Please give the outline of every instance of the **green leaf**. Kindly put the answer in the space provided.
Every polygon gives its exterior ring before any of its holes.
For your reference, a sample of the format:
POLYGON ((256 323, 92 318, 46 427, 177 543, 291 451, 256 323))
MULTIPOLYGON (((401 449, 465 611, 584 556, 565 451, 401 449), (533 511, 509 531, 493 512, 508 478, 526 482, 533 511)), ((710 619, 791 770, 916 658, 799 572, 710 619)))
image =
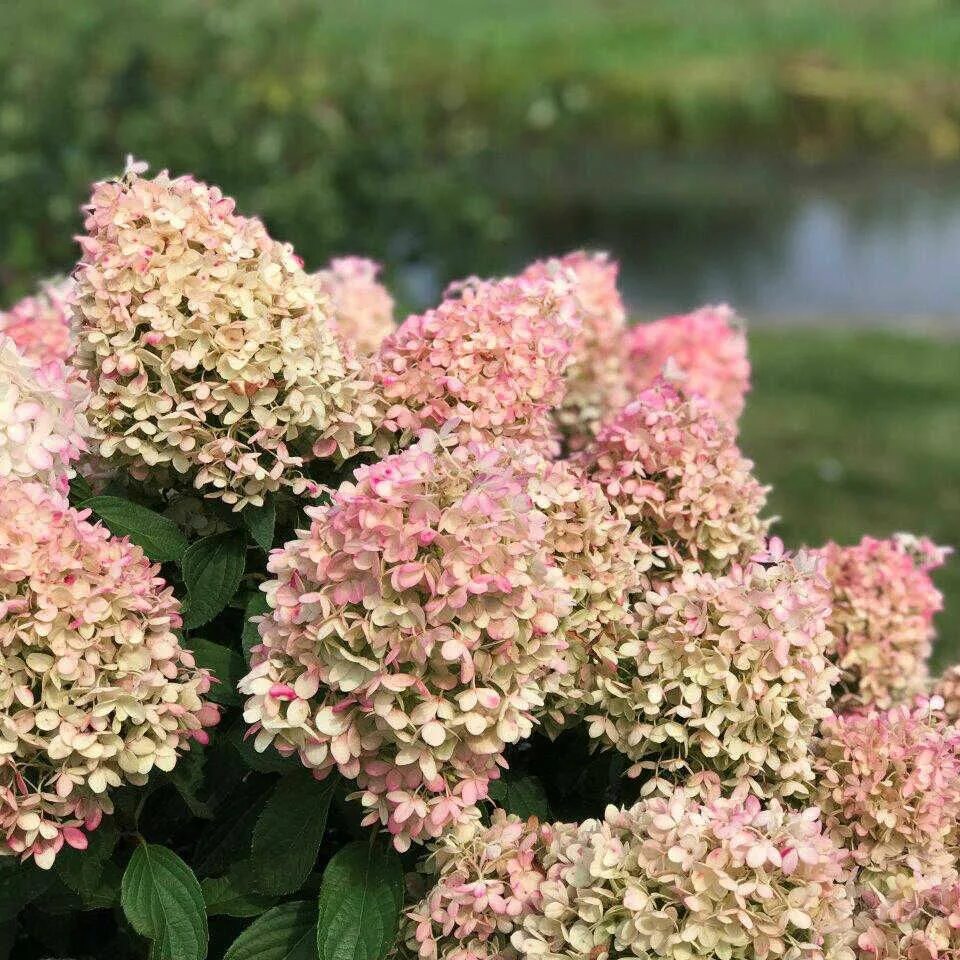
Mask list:
POLYGON ((39 869, 32 862, 22 863, 12 858, 3 858, 0 862, 0 923, 13 919, 21 909, 41 896, 53 882, 54 876, 52 872, 39 869))
POLYGON ((77 506, 94 496, 94 492, 86 479, 78 475, 69 480, 69 500, 72 505, 77 506))
POLYGON ((273 500, 267 500, 263 506, 258 508, 248 506, 242 512, 241 516, 247 529, 256 543, 266 552, 270 550, 274 540, 276 520, 276 507, 273 500))
MULTIPOLYGON (((220 915, 241 918, 260 915, 275 904, 275 898, 245 892, 239 889, 232 876, 228 875, 220 878, 208 878, 200 882, 208 916, 220 915)), ((244 868, 249 868, 249 863, 243 863, 244 868)))
POLYGON ((398 927, 403 897, 403 873, 400 861, 396 853, 369 842, 360 841, 347 845, 332 858, 325 869, 319 894, 319 915, 317 933, 317 949, 320 960, 381 960, 393 945, 398 927))
POLYGON ((184 604, 184 626, 188 629, 199 627, 212 619, 226 607, 238 588, 243 575, 246 557, 244 534, 234 531, 230 531, 203 538, 190 546, 182 556, 181 568, 188 595, 184 604))
POLYGON ((123 875, 121 901, 126 917, 136 931, 155 942, 151 954, 157 960, 202 960, 206 957, 208 941, 207 921, 201 888, 191 869, 173 852, 162 846, 142 843, 134 852, 123 875))
POLYGON ((218 682, 213 685, 207 695, 208 699, 225 706, 243 704, 243 699, 237 690, 237 684, 248 671, 247 664, 241 655, 227 647, 199 637, 190 637, 183 642, 193 653, 198 665, 211 671, 218 682))
POLYGON ((554 819, 549 803, 540 780, 536 776, 529 775, 515 778, 505 777, 491 783, 489 791, 490 797, 503 809, 524 819, 534 816, 543 822, 554 819))
POLYGON ((206 752, 198 750, 190 750, 181 756, 173 770, 168 775, 169 780, 176 790, 192 815, 202 819, 213 819, 214 814, 209 804, 198 796, 203 783, 206 752))
POLYGON ((331 800, 339 779, 332 775, 320 783, 308 771, 295 771, 279 781, 256 824, 251 847, 251 857, 256 873, 256 887, 261 892, 278 895, 294 892, 300 888, 312 870, 324 835, 331 800))
POLYGON ((80 507, 91 509, 105 524, 112 533, 119 536, 128 536, 132 542, 140 546, 151 560, 158 562, 179 560, 187 549, 187 539, 173 521, 147 508, 116 496, 96 496, 83 501, 80 507))
POLYGON ((216 807, 214 820, 206 825, 198 841, 192 861, 198 873, 205 876, 218 875, 226 872, 232 864, 248 855, 255 824, 264 803, 271 789, 271 784, 261 778, 251 778, 240 783, 220 805, 216 807))
POLYGON ((245 929, 229 948, 224 956, 224 960, 317 960, 316 945, 317 909, 313 903, 301 901, 286 903, 270 910, 245 929))
POLYGON ((262 615, 270 609, 266 596, 259 591, 250 595, 247 601, 244 616, 244 626, 242 636, 242 646, 244 658, 249 661, 251 648, 260 643, 260 637, 258 625, 250 622, 252 617, 262 615))

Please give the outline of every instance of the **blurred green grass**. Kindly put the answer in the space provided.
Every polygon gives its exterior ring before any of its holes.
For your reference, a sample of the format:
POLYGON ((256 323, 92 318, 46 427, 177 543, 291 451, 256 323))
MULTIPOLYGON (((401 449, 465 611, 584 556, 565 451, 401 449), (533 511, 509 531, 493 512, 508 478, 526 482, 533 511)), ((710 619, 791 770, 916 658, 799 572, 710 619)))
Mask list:
MULTIPOLYGON (((755 461, 759 477, 774 487, 770 501, 771 511, 782 518, 776 530, 790 545, 818 544, 830 538, 848 544, 867 534, 882 536, 901 530, 929 534, 937 543, 960 546, 960 341, 851 330, 755 329, 749 334, 755 378, 742 423, 742 446, 755 461)), ((938 618, 939 639, 934 659, 936 669, 960 659, 960 558, 953 556, 935 578, 946 597, 946 608, 938 618)))

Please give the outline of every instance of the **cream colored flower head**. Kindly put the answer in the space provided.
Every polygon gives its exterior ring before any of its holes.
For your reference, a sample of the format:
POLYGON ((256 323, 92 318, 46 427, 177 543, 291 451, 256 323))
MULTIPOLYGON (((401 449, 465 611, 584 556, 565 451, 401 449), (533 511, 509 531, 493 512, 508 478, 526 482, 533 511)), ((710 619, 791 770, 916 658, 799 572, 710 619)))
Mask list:
POLYGON ((110 792, 125 783, 143 784, 151 770, 171 770, 192 739, 207 742, 203 728, 218 721, 218 709, 202 699, 212 683, 208 672, 198 669, 190 652, 181 648, 174 632, 181 624, 179 604, 140 549, 88 522, 86 513, 71 509, 63 498, 38 484, 0 479, 0 840, 0 852, 33 859, 47 869, 64 843, 82 849, 87 835, 112 808, 110 792))
POLYGON ((81 362, 88 369, 93 393, 88 411, 102 455, 138 475, 168 483, 179 474, 206 496, 218 498, 238 509, 263 503, 264 495, 284 488, 299 493, 314 489, 301 468, 311 456, 346 458, 357 452, 360 441, 374 432, 378 409, 357 361, 342 349, 330 327, 331 311, 290 246, 271 239, 261 221, 236 214, 233 199, 189 176, 171 179, 165 171, 148 180, 130 168, 122 178, 96 184, 87 208, 81 260, 76 271, 81 362))

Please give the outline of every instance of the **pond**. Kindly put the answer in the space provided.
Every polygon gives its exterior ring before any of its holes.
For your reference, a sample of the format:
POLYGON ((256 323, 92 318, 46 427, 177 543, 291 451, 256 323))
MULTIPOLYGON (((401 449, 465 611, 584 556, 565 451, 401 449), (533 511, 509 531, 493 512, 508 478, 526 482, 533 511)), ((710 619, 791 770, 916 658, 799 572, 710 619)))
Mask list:
MULTIPOLYGON (((960 332, 960 170, 933 170, 853 163, 826 169, 755 160, 685 162, 646 158, 630 163, 588 156, 565 161, 563 168, 518 164, 515 176, 500 175, 500 198, 516 228, 496 251, 480 258, 502 272, 513 270, 533 257, 583 246, 608 250, 621 261, 621 285, 630 304, 640 316, 682 311, 704 302, 728 301, 753 322, 862 325, 960 332)), ((427 301, 441 288, 440 271, 419 266, 405 276, 413 300, 427 301)))

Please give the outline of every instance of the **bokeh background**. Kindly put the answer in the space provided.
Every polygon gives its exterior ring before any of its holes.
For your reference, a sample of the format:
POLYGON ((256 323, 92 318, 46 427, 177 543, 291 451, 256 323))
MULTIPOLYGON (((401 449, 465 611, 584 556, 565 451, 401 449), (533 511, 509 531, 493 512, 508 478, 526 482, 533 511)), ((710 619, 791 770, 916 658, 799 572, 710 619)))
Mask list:
MULTIPOLYGON (((623 289, 637 318, 687 310, 705 301, 729 301, 749 320, 755 383, 743 426, 743 444, 774 489, 772 504, 788 543, 844 541, 909 529, 960 545, 960 4, 953 0, 137 0, 0 0, 0 306, 6 306, 44 277, 69 270, 88 183, 121 170, 125 154, 216 182, 317 267, 335 253, 363 253, 382 260, 397 298, 410 309, 426 305, 452 277, 509 272, 535 256, 586 246, 608 250, 621 261, 623 289)), ((948 598, 938 662, 960 653, 960 559, 938 577, 948 598)))

